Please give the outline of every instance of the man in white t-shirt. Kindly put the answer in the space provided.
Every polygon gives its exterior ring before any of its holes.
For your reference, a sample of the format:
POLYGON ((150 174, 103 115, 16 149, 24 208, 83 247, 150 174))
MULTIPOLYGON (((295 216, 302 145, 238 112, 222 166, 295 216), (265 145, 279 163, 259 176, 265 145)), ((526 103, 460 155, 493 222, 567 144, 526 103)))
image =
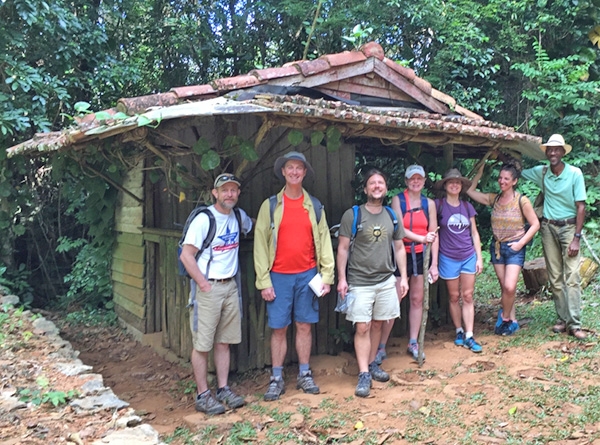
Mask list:
POLYGON ((228 376, 230 364, 230 344, 239 344, 241 340, 241 309, 235 277, 239 266, 238 256, 240 237, 240 232, 248 233, 252 228, 252 220, 243 210, 239 209, 240 214, 241 228, 234 210, 240 193, 240 180, 233 175, 225 173, 215 179, 212 191, 215 203, 208 208, 215 220, 215 233, 211 245, 196 257, 209 233, 210 221, 206 212, 199 213, 191 223, 184 239, 180 259, 191 278, 196 284, 191 304, 190 322, 193 341, 191 360, 198 392, 195 405, 196 410, 209 414, 221 414, 225 412, 225 405, 232 409, 244 406, 244 399, 232 391, 228 385, 228 376), (208 387, 207 376, 208 356, 213 346, 218 389, 215 398, 208 387))

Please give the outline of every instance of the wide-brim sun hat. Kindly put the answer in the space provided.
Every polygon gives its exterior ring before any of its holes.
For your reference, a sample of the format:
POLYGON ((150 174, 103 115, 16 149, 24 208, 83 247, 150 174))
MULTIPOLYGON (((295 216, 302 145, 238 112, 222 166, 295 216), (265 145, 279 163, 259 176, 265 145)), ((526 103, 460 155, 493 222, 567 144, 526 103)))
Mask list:
POLYGON ((566 155, 573 149, 571 145, 565 143, 563 136, 559 134, 553 134, 548 140, 545 144, 540 145, 540 148, 545 152, 547 147, 554 147, 559 146, 564 148, 566 155))
POLYGON ((314 176, 314 171, 312 167, 303 154, 295 151, 291 151, 280 157, 275 160, 274 167, 274 173, 280 180, 285 181, 281 171, 286 162, 292 160, 299 160, 304 164, 307 171, 306 177, 309 178, 314 176))
POLYGON ((472 182, 461 174, 459 170, 453 167, 444 174, 443 179, 439 180, 434 184, 434 188, 438 190, 443 190, 446 182, 453 179, 457 179, 461 181, 462 187, 462 191, 464 192, 471 186, 472 182))

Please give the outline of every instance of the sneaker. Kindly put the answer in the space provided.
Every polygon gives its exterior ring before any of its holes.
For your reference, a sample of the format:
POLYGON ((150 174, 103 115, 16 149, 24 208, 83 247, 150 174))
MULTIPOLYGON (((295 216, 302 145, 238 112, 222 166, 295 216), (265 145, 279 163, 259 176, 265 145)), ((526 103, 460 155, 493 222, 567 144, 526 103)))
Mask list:
POLYGON ((511 335, 513 334, 520 329, 519 323, 518 322, 513 320, 510 325, 508 329, 508 332, 504 335, 511 335))
POLYGON ((482 346, 475 341, 474 337, 471 337, 465 340, 463 346, 469 349, 474 353, 478 353, 482 352, 482 346))
MULTIPOLYGON (((407 353, 412 356, 414 360, 418 360, 419 349, 418 344, 419 343, 408 343, 407 353)), ((425 355, 423 352, 423 360, 425 360, 425 355)))
POLYGON ((244 406, 245 402, 243 398, 232 391, 228 385, 223 388, 218 390, 216 397, 217 401, 227 405, 231 409, 238 408, 244 406))
POLYGON ((215 399, 210 391, 208 391, 201 395, 197 395, 195 406, 196 411, 202 412, 211 415, 223 414, 225 411, 225 407, 215 399))
POLYGON ((372 375, 368 372, 360 372, 358 378, 358 383, 355 390, 355 395, 359 397, 367 397, 370 393, 370 389, 372 385, 372 375))
POLYGON ((377 353, 374 360, 378 365, 381 365, 383 361, 384 360, 388 357, 387 356, 385 349, 378 349, 377 353))
POLYGON ((494 331, 496 335, 500 335, 504 336, 513 334, 510 331, 512 322, 511 320, 505 321, 503 320, 501 324, 498 326, 496 326, 494 331))
POLYGON ((465 332, 461 331, 457 333, 454 342, 456 346, 463 346, 465 341, 464 333, 465 332))
POLYGON ((496 320, 495 328, 499 328, 503 321, 502 315, 503 313, 503 309, 499 309, 497 317, 497 322, 496 320))
POLYGON ((369 365, 369 372, 373 380, 380 382, 387 382, 390 378, 388 373, 381 369, 379 365, 374 362, 369 365))
POLYGON ((298 376, 297 381, 297 389, 302 389, 305 393, 314 394, 319 394, 320 391, 318 386, 315 383, 310 370, 298 376))
POLYGON ((275 377, 271 376, 270 381, 269 387, 264 396, 264 401, 274 401, 279 399, 281 395, 285 393, 284 380, 280 377, 275 377))

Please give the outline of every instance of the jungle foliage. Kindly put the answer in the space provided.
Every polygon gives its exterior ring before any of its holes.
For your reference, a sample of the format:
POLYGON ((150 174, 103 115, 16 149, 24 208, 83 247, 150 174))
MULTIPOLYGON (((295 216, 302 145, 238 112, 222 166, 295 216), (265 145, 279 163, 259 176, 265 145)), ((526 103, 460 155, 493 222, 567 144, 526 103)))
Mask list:
POLYGON ((589 217, 598 219, 600 149, 600 0, 464 0, 404 2, 397 0, 227 0, 152 0, 145 2, 122 0, 88 1, 5 0, 0 3, 0 231, 0 265, 7 267, 5 278, 30 270, 36 302, 43 305, 58 297, 65 305, 76 299, 97 306, 110 301, 109 265, 116 191, 107 179, 117 182, 127 168, 127 158, 95 149, 82 153, 59 153, 35 158, 7 157, 4 149, 32 137, 37 132, 53 131, 69 125, 78 112, 73 105, 83 100, 97 110, 112 107, 118 98, 161 92, 175 86, 204 83, 219 78, 353 48, 369 40, 379 41, 388 57, 414 69, 438 89, 455 97, 460 104, 488 118, 544 138, 559 131, 576 148, 567 160, 582 168, 587 178, 589 217))

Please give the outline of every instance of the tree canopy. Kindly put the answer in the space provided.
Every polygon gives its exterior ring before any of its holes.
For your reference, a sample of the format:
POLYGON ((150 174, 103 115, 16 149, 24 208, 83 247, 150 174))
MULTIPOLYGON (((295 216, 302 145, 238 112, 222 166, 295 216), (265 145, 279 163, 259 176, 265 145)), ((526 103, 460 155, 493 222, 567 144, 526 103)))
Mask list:
MULTIPOLYGON (((114 200, 109 187, 88 179, 85 187, 74 185, 85 173, 71 160, 58 156, 43 162, 23 159, 6 159, 5 148, 32 137, 34 133, 59 129, 70 124, 78 100, 90 103, 95 110, 113 106, 117 99, 160 92, 176 86, 206 83, 213 79, 245 73, 253 69, 279 66, 290 61, 339 52, 372 40, 380 42, 388 57, 412 68, 440 90, 455 97, 460 104, 488 118, 547 139, 551 133, 562 133, 575 148, 569 160, 584 170, 589 192, 588 205, 600 199, 599 167, 600 163, 600 0, 462 0, 405 2, 397 0, 194 0, 151 0, 146 2, 123 0, 89 1, 3 0, 0 5, 0 230, 8 234, 0 245, 0 262, 20 264, 28 260, 14 257, 19 237, 33 236, 34 228, 44 227, 50 252, 61 244, 63 254, 81 238, 90 243, 109 220, 97 221, 97 214, 87 215, 81 200, 90 195, 100 199, 109 211, 114 200), (55 192, 42 197, 34 189, 43 181, 55 192), (73 229, 66 230, 58 221, 64 215, 72 215, 73 229), (53 168, 53 176, 44 175, 47 165, 53 168), (54 208, 53 218, 41 209, 54 208), (77 234, 72 231, 82 225, 88 228, 77 234)), ((107 168, 105 156, 89 157, 89 166, 96 162, 107 168)), ((118 177, 123 167, 112 165, 109 173, 118 177)), ((592 217, 598 219, 598 208, 589 207, 592 217)))

